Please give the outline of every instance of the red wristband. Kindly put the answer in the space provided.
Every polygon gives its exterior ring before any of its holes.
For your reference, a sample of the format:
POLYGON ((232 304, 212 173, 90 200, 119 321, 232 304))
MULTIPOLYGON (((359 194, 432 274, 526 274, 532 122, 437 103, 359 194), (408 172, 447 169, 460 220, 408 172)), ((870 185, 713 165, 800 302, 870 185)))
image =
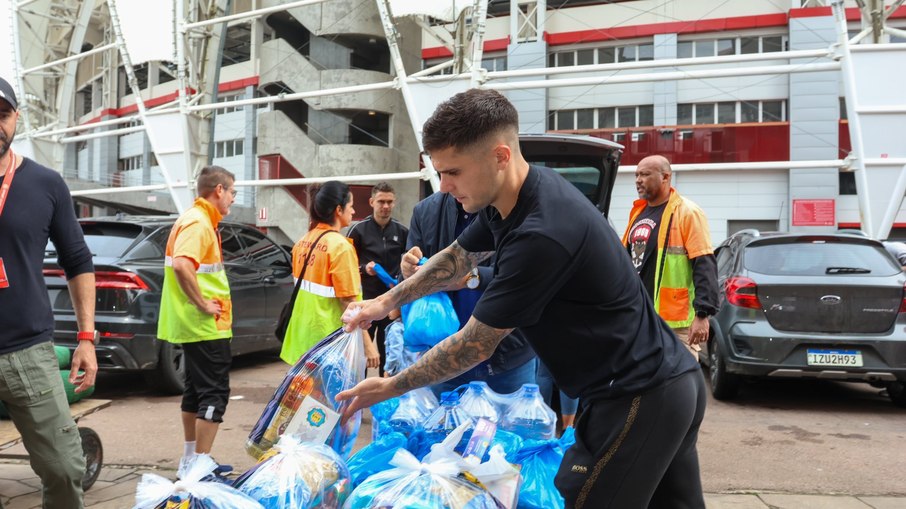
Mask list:
POLYGON ((79 331, 77 334, 77 341, 90 341, 96 344, 99 338, 99 334, 96 330, 94 331, 79 331))

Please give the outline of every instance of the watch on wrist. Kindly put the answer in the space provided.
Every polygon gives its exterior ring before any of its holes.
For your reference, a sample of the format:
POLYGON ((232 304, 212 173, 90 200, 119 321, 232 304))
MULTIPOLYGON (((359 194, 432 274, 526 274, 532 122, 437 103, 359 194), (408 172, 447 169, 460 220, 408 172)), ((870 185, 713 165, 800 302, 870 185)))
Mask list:
POLYGON ((77 340, 81 342, 82 341, 90 341, 97 346, 99 339, 99 332, 96 330, 92 331, 79 331, 77 334, 77 340))
POLYGON ((710 316, 707 312, 699 310, 700 311, 696 311, 696 317, 701 318, 707 318, 710 316))
POLYGON ((477 289, 480 283, 480 279, 478 269, 477 267, 473 268, 466 282, 466 287, 469 289, 477 289))

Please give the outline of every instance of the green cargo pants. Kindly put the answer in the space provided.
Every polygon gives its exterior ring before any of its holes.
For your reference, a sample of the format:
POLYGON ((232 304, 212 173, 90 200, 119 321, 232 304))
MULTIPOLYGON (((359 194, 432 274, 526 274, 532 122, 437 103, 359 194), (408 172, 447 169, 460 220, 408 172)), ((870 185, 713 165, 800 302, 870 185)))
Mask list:
POLYGON ((22 438, 29 455, 31 467, 40 478, 43 486, 43 508, 48 509, 83 509, 82 480, 86 467, 77 425, 71 416, 55 353, 51 342, 46 342, 22 350, 0 355, 0 396, 22 438))

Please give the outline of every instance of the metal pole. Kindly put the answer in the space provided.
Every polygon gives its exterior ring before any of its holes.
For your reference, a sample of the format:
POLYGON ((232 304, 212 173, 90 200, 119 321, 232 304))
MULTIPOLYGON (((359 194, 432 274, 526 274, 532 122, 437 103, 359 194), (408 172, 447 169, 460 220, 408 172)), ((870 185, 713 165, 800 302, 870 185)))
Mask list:
MULTIPOLYGON (((116 44, 120 54, 127 76, 129 85, 135 99, 135 103, 138 109, 138 115, 145 124, 146 110, 131 61, 128 51, 126 47, 118 17, 118 12, 116 6, 116 2, 108 2, 108 8, 111 20, 111 26, 114 32, 116 44)), ((184 210, 184 206, 174 190, 175 188, 169 174, 164 166, 160 165, 161 170, 166 186, 177 209, 180 213, 184 210)), ((153 136, 149 131, 149 137, 153 136)))
POLYGON ((406 71, 400 53, 398 43, 398 34, 392 20, 392 14, 385 0, 376 0, 377 5, 389 47, 393 64, 397 75, 395 82, 401 92, 421 156, 422 162, 427 172, 432 189, 436 192, 440 187, 440 181, 430 158, 424 151, 420 126, 417 124, 419 117, 415 106, 415 102, 408 84, 406 71))
MULTIPOLYGON (((676 171, 754 171, 822 168, 844 168, 848 165, 847 161, 837 159, 837 160, 779 161, 752 162, 740 163, 717 163, 695 164, 671 164, 671 170, 676 171)), ((617 173, 634 173, 637 165, 620 165, 617 173)))
POLYGON ((696 79, 740 76, 788 74, 789 73, 835 71, 840 69, 840 64, 836 62, 801 64, 791 64, 772 66, 765 66, 731 69, 720 69, 701 71, 680 71, 659 73, 566 79, 560 80, 546 80, 484 84, 481 88, 501 90, 511 90, 541 88, 551 88, 571 86, 591 86, 621 83, 633 83, 655 81, 696 79))
POLYGON ((849 45, 848 28, 843 0, 833 0, 832 7, 838 30, 839 59, 843 78, 845 100, 852 151, 855 156, 852 161, 855 171, 855 180, 863 229, 874 235, 874 219, 867 201, 868 183, 864 159, 865 155, 856 89, 856 82, 852 65, 852 59, 849 45))
POLYGON ((15 79, 18 90, 19 108, 21 112, 26 133, 32 130, 30 118, 30 110, 25 86, 24 75, 22 68, 22 59, 19 28, 19 9, 23 4, 18 4, 13 0, 11 1, 10 32, 12 39, 12 46, 14 50, 14 65, 15 79))
POLYGON ((472 43, 471 68, 471 86, 476 87, 484 81, 483 72, 481 65, 483 58, 483 43, 486 26, 487 0, 475 0, 471 17, 472 21, 472 26, 474 30, 472 43))
POLYGON ((73 55, 21 71, 23 74, 27 74, 44 69, 56 66, 65 63, 87 57, 116 47, 116 43, 112 43, 97 47, 90 50, 73 55))
POLYGON ((488 79, 512 78, 517 77, 559 75, 613 71, 623 71, 669 67, 684 67, 695 65, 745 63, 769 60, 786 60, 791 59, 833 57, 832 53, 827 49, 813 49, 782 52, 688 58, 661 59, 648 61, 617 63, 580 65, 567 67, 554 67, 488 72, 488 79))
POLYGON ((237 14, 213 18, 197 22, 184 24, 185 31, 192 30, 210 25, 239 20, 253 18, 276 12, 280 12, 299 7, 321 3, 329 0, 300 0, 270 7, 253 10, 237 14))
POLYGON ((146 130, 146 128, 143 124, 142 126, 136 126, 102 132, 61 138, 58 143, 64 143, 64 144, 87 140, 112 136, 119 136, 137 132, 142 132, 146 130))

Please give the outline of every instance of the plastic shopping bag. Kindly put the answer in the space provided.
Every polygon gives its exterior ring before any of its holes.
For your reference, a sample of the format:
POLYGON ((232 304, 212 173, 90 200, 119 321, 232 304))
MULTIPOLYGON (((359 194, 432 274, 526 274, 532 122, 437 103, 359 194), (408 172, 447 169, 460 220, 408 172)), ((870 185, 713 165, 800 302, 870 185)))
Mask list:
POLYGON ((560 439, 540 440, 527 440, 521 450, 515 456, 512 462, 520 465, 523 481, 518 500, 518 509, 556 509, 564 507, 565 502, 554 484, 554 479, 562 461, 565 450, 575 442, 574 429, 569 426, 560 439))
POLYGON ((325 445, 301 442, 292 435, 283 435, 277 443, 264 457, 261 461, 236 480, 234 487, 258 501, 266 509, 307 509, 311 508, 332 509, 340 508, 351 491, 349 471, 341 458, 330 448, 325 445))
POLYGON ((155 474, 144 473, 136 489, 136 503, 133 509, 261 509, 263 505, 232 487, 217 480, 207 481, 202 479, 213 479, 213 472, 217 466, 216 462, 207 455, 199 455, 187 469, 182 480, 174 482, 155 474))
POLYGON ((345 505, 345 509, 497 509, 501 508, 494 497, 483 488, 458 476, 462 469, 456 462, 443 459, 422 464, 408 451, 401 449, 395 453, 391 463, 395 468, 371 476, 355 489, 345 505))
POLYGON ((300 440, 327 444, 343 458, 348 458, 357 435, 361 418, 360 411, 348 419, 345 425, 339 425, 340 415, 349 403, 335 401, 336 394, 353 387, 364 379, 366 364, 361 329, 347 333, 341 327, 326 337, 305 354, 289 370, 265 408, 249 436, 246 446, 248 453, 258 459, 277 442, 280 436, 286 433, 296 435, 300 440))
POLYGON ((353 489, 372 475, 392 468, 391 461, 397 450, 406 448, 408 440, 405 436, 397 432, 390 432, 362 448, 350 458, 347 464, 352 482, 353 489))
POLYGON ((411 351, 422 351, 430 348, 458 331, 460 326, 459 320, 451 301, 446 292, 437 292, 418 299, 401 307, 404 327, 404 344, 411 351))

